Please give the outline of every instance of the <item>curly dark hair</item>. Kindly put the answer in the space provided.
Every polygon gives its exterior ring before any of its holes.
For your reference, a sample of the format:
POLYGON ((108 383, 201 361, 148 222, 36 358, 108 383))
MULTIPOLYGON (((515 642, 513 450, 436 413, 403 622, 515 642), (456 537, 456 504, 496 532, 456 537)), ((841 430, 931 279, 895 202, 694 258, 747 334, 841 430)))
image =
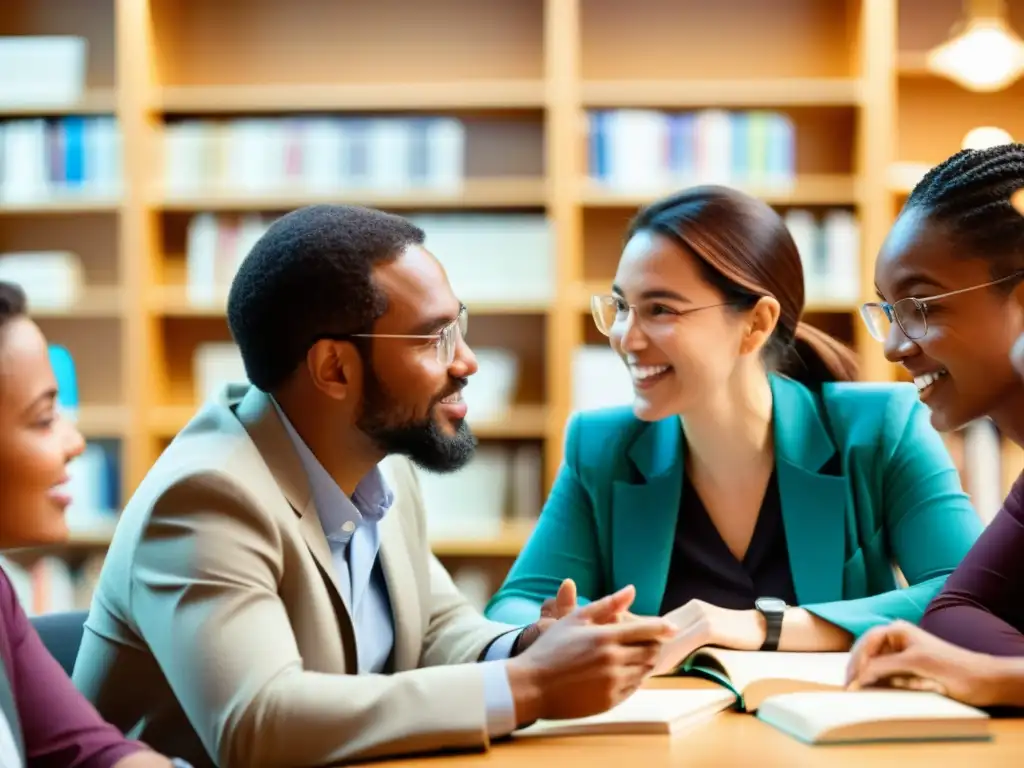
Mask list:
POLYGON ((380 262, 397 257, 408 245, 422 244, 425 232, 402 217, 363 207, 347 205, 314 205, 295 210, 276 220, 253 247, 240 266, 229 291, 227 317, 231 333, 239 348, 250 383, 268 393, 280 387, 301 363, 313 342, 320 336, 368 332, 387 307, 386 298, 372 281, 372 268, 380 262))

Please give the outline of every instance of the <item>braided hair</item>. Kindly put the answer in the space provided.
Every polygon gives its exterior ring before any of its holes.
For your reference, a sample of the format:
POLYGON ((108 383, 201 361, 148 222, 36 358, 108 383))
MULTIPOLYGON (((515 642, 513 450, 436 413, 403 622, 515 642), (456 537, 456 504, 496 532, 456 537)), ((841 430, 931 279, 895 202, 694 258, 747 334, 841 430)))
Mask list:
POLYGON ((929 171, 913 189, 903 210, 919 209, 929 220, 947 227, 952 236, 977 256, 990 260, 994 280, 1024 269, 1024 216, 1014 207, 1011 198, 1024 187, 1024 144, 1014 143, 974 150, 962 150, 929 171))

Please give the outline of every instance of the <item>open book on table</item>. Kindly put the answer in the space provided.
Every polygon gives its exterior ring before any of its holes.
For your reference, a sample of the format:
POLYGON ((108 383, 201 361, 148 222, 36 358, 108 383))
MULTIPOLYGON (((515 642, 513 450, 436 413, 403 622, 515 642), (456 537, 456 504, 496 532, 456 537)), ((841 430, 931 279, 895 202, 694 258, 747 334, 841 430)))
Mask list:
POLYGON ((625 734, 652 734, 677 735, 731 708, 756 713, 760 720, 806 743, 817 744, 880 741, 967 740, 989 739, 989 715, 933 693, 887 689, 844 691, 848 654, 738 651, 707 647, 690 654, 677 668, 676 675, 697 677, 717 683, 716 687, 693 689, 643 689, 607 712, 585 718, 537 722, 515 733, 521 737, 625 734))
POLYGON ((843 691, 849 653, 811 653, 740 651, 705 646, 691 654, 678 666, 675 674, 709 679, 723 686, 735 695, 737 707, 754 713, 765 699, 778 694, 811 691, 843 691))
POLYGON ((848 691, 844 689, 848 653, 805 653, 738 651, 707 647, 693 653, 678 666, 677 675, 696 676, 716 681, 734 696, 737 707, 748 712, 756 712, 759 719, 802 741, 813 744, 876 741, 968 740, 989 739, 989 716, 983 712, 934 693, 880 688, 862 691, 848 691))

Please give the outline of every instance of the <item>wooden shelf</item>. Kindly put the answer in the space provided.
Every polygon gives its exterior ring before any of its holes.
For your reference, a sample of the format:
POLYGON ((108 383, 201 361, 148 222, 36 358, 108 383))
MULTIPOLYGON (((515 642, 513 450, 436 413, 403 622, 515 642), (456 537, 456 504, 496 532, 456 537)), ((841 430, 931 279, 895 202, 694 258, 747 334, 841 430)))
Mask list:
POLYGON ((389 209, 448 209, 542 207, 548 202, 545 179, 514 178, 467 179, 461 190, 451 193, 426 190, 403 193, 391 193, 374 190, 340 190, 332 192, 314 193, 306 191, 248 194, 240 192, 213 192, 184 197, 162 196, 153 200, 153 205, 166 211, 261 211, 286 210, 319 203, 351 203, 389 209))
POLYGON ((65 307, 32 306, 32 317, 39 319, 56 318, 89 318, 120 317, 122 310, 122 292, 120 288, 115 286, 104 286, 100 287, 89 287, 83 290, 77 301, 72 305, 65 307))
POLYGON ((533 528, 533 523, 515 524, 510 523, 505 525, 501 533, 492 538, 471 538, 461 539, 443 538, 431 539, 430 545, 433 552, 438 558, 463 558, 480 557, 513 558, 517 556, 525 545, 533 528))
POLYGON ((541 439, 545 436, 547 425, 547 408, 542 405, 517 405, 512 411, 507 418, 490 422, 486 421, 480 422, 474 421, 471 407, 469 413, 469 423, 473 432, 477 437, 485 439, 541 439))
POLYGON ((860 303, 854 303, 836 300, 818 299, 816 300, 809 300, 805 305, 804 314, 848 314, 859 313, 860 303))
MULTIPOLYGON (((796 178, 791 186, 759 187, 736 184, 729 185, 746 191, 774 205, 823 205, 846 206, 858 204, 858 185, 856 177, 844 175, 803 175, 796 178)), ((623 207, 632 208, 644 205, 665 194, 669 194, 678 188, 654 190, 648 193, 634 192, 620 192, 604 188, 589 179, 585 179, 580 182, 579 204, 592 207, 623 207)))
POLYGON ((911 78, 934 77, 941 77, 927 68, 927 52, 923 51, 902 51, 897 54, 897 71, 899 76, 911 78))
POLYGON ((150 108, 170 114, 274 113, 384 111, 445 111, 495 109, 542 109, 545 102, 545 83, 537 80, 469 80, 453 82, 279 85, 180 86, 160 88, 150 108))
POLYGON ((225 317, 227 297, 226 293, 217 301, 210 303, 194 303, 189 299, 187 286, 155 286, 151 289, 148 304, 150 312, 154 314, 169 317, 225 317))
POLYGON ((108 88, 94 88, 88 90, 80 101, 69 104, 48 104, 44 103, 13 106, 7 106, 0 104, 0 119, 9 119, 43 117, 57 117, 79 115, 100 115, 113 114, 116 110, 116 93, 114 89, 108 88))
POLYGON ((124 406, 118 405, 108 405, 84 404, 79 407, 77 425, 80 431, 88 438, 117 438, 123 436, 128 422, 128 414, 124 406))
POLYGON ((43 215, 66 214, 102 213, 117 213, 120 207, 120 200, 111 198, 92 198, 68 196, 62 196, 58 198, 31 202, 0 202, 0 216, 6 215, 43 215))
POLYGON ((666 81, 650 80, 589 81, 581 84, 581 99, 584 106, 591 108, 622 108, 639 107, 672 109, 699 108, 841 107, 858 105, 861 100, 862 82, 857 78, 771 78, 767 79, 719 79, 666 81))

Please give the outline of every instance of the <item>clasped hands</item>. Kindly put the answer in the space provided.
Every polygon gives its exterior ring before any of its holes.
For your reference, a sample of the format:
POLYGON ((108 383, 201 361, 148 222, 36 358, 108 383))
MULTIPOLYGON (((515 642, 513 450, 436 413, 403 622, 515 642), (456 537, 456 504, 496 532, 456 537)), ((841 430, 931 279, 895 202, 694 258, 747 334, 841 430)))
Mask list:
MULTIPOLYGON (((765 640, 766 628, 762 615, 757 610, 734 610, 722 608, 699 600, 692 600, 662 617, 675 627, 675 633, 663 643, 658 657, 649 675, 662 675, 671 673, 691 654, 702 646, 712 645, 740 650, 758 650, 765 640)), ((543 602, 539 620, 524 631, 520 646, 525 648, 557 621, 573 613, 578 607, 576 587, 570 578, 562 582, 556 596, 543 602)), ((625 609, 616 615, 615 620, 620 622, 639 621, 643 618, 625 609)))

